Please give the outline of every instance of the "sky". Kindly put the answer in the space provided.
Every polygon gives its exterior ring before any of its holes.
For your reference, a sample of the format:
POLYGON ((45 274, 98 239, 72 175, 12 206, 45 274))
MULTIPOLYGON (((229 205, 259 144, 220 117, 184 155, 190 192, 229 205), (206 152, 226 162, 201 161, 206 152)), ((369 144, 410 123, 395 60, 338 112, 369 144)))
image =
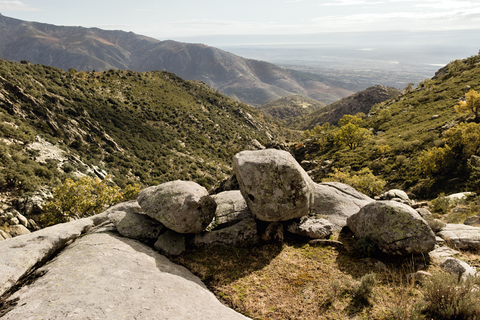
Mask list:
POLYGON ((104 29, 130 31, 162 40, 186 37, 214 35, 252 35, 307 34, 341 32, 403 30, 410 31, 480 29, 480 0, 244 0, 240 1, 218 0, 138 0, 134 1, 116 0, 84 0, 80 1, 66 0, 36 0, 8 1, 0 0, 0 13, 6 16, 23 20, 69 26, 97 27, 104 29))

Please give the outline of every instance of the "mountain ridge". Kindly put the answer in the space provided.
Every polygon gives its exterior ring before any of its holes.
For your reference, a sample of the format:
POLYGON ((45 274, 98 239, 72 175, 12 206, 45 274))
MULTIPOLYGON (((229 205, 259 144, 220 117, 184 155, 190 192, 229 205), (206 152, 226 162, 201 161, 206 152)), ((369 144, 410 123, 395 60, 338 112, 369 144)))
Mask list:
POLYGON ((354 93, 339 87, 339 83, 320 76, 282 68, 267 62, 243 58, 219 49, 202 44, 191 44, 168 40, 163 41, 129 32, 104 30, 98 28, 68 27, 35 22, 29 22, 3 16, 0 16, 0 24, 2 31, 0 38, 0 56, 17 61, 25 60, 67 70, 71 68, 87 71, 95 70, 100 71, 111 69, 131 70, 141 72, 157 70, 172 72, 185 80, 199 80, 240 101, 257 107, 277 98, 295 94, 304 95, 328 104, 354 93))

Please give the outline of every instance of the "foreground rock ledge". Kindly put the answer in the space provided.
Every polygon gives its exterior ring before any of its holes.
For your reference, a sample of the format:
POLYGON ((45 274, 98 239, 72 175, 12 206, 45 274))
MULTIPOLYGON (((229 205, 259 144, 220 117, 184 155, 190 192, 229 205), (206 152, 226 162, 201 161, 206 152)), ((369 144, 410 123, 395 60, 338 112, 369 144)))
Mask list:
POLYGON ((33 283, 22 288, 10 297, 9 302, 18 299, 15 308, 2 317, 2 320, 35 319, 61 320, 66 319, 105 319, 109 320, 128 319, 154 320, 159 319, 181 320, 190 319, 249 319, 222 305, 200 280, 183 267, 176 265, 150 248, 135 240, 124 238, 110 232, 106 231, 86 235, 68 247, 52 261, 37 271, 42 276, 33 283))

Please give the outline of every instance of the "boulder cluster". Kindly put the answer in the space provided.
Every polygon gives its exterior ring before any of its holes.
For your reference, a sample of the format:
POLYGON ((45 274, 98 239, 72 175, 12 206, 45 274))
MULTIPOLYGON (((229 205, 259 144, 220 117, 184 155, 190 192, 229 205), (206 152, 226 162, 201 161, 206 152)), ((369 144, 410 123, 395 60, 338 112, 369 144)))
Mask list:
POLYGON ((174 181, 143 189, 135 201, 119 204, 107 210, 106 214, 123 236, 149 242, 160 252, 170 255, 179 255, 189 247, 221 244, 239 246, 257 243, 262 239, 266 241, 272 240, 283 241, 285 232, 310 239, 328 239, 333 232, 347 226, 358 239, 370 238, 384 253, 400 255, 427 253, 434 249, 437 237, 422 216, 410 206, 408 196, 398 189, 382 196, 390 200, 376 201, 344 184, 332 182, 316 184, 307 174, 289 152, 273 149, 256 151, 243 151, 234 156, 233 162, 239 190, 230 190, 211 195, 202 187, 194 182, 174 181))

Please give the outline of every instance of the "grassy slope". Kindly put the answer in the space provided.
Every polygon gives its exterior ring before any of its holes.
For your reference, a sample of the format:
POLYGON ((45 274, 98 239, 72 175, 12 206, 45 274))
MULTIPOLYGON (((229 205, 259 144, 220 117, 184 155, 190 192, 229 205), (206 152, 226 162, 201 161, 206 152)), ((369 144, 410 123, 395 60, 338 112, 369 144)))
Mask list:
POLYGON ((414 192, 420 197, 431 196, 441 191, 465 191, 465 183, 468 176, 459 172, 445 172, 435 178, 427 177, 419 170, 417 160, 421 151, 437 146, 442 145, 442 133, 446 130, 445 126, 454 121, 460 122, 465 120, 469 117, 455 112, 454 107, 470 88, 480 91, 480 56, 474 56, 464 60, 457 60, 440 70, 433 79, 422 82, 418 87, 403 95, 373 106, 368 117, 363 125, 367 129, 371 128, 377 134, 354 150, 330 144, 325 149, 321 150, 314 139, 309 139, 298 145, 296 156, 298 161, 302 161, 308 153, 310 159, 329 159, 334 161, 334 166, 338 168, 349 166, 355 171, 365 167, 371 168, 375 173, 388 181, 387 187, 397 187, 414 192), (388 145, 388 152, 379 152, 379 146, 388 145))
MULTIPOLYGON (((268 135, 275 135, 275 130, 253 109, 221 94, 204 84, 196 81, 185 81, 168 72, 151 72, 141 73, 126 71, 93 72, 70 74, 55 68, 38 65, 24 65, 0 60, 0 75, 4 80, 0 81, 0 135, 4 140, 0 145, 3 151, 0 164, 5 170, 0 177, 3 188, 24 189, 27 179, 22 180, 19 176, 31 176, 36 185, 44 183, 54 184, 65 178, 55 168, 64 164, 52 161, 46 164, 39 164, 34 161, 35 153, 27 150, 27 145, 39 135, 73 155, 77 155, 88 165, 96 165, 113 174, 117 183, 123 185, 129 181, 138 181, 148 185, 179 179, 196 181, 208 187, 231 172, 231 158, 235 153, 248 147, 250 141, 255 138, 262 143, 269 141, 268 135), (24 144, 6 144, 17 140, 24 144), (14 155, 19 158, 14 161, 7 155, 14 155), (6 170, 12 177, 6 177, 6 170)), ((73 166, 81 169, 78 161, 71 160, 73 166)))

